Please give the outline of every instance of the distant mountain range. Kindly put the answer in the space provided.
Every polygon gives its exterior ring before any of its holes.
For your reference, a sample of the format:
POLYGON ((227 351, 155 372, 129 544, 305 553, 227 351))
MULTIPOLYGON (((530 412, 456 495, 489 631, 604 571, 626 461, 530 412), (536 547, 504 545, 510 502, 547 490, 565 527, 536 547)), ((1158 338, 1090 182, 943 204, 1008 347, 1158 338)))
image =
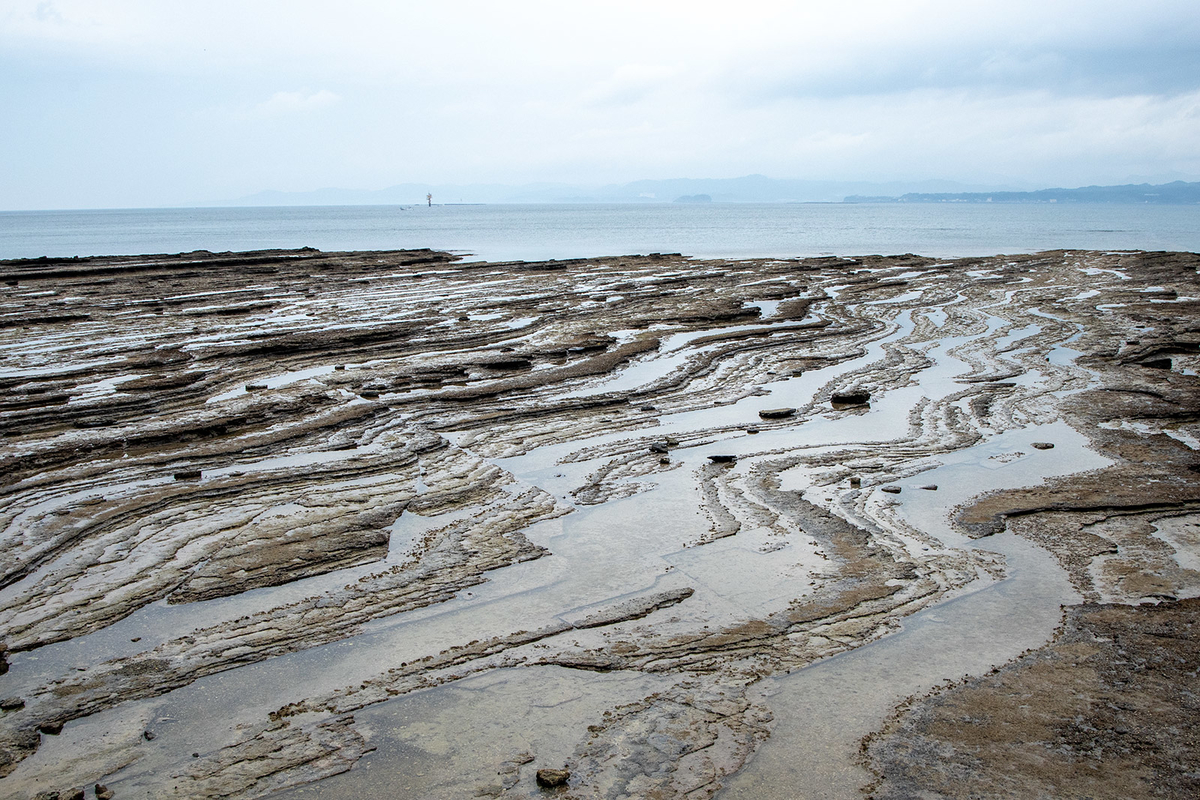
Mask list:
POLYGON ((1200 183, 1177 182, 1159 185, 1088 186, 1076 189, 1047 189, 1024 192, 1021 187, 968 185, 949 181, 856 182, 772 179, 758 174, 739 178, 651 180, 591 187, 553 183, 538 183, 515 186, 499 184, 401 184, 378 190, 361 190, 330 188, 301 192, 264 191, 235 200, 204 204, 229 206, 366 205, 423 205, 430 194, 435 204, 478 203, 510 204, 531 203, 735 203, 746 202, 949 203, 1052 203, 1059 202, 1200 204, 1200 183))
POLYGON ((1109 186, 1089 186, 1072 189, 1058 188, 1033 191, 1011 192, 907 193, 898 197, 848 195, 843 202, 852 203, 888 202, 893 203, 1100 203, 1123 204, 1166 204, 1177 205, 1200 204, 1200 183, 1176 182, 1158 185, 1144 184, 1132 184, 1109 186))
POLYGON ((518 186, 495 184, 402 184, 378 190, 358 190, 330 188, 301 192, 265 191, 237 199, 208 205, 263 206, 320 205, 402 205, 425 204, 427 194, 432 194, 434 204, 475 203, 664 203, 680 199, 684 202, 709 202, 695 199, 707 196, 713 202, 840 202, 848 195, 885 195, 896 197, 908 193, 966 192, 1019 189, 1023 187, 972 185, 940 180, 886 182, 790 180, 751 175, 740 178, 649 180, 599 186, 587 186, 553 183, 537 183, 518 186))

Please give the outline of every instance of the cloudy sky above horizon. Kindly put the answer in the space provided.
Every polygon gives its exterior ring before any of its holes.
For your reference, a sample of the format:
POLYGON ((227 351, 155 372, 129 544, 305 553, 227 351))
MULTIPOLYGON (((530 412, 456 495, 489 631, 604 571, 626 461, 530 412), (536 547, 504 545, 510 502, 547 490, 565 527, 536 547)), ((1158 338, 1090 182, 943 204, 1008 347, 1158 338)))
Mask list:
POLYGON ((1200 4, 1193 0, 948 2, 944 0, 809 2, 671 0, 546 2, 228 0, 0 0, 0 209, 154 206, 232 199, 263 190, 305 191, 330 186, 372 190, 400 183, 619 183, 646 178, 720 178, 759 173, 779 178, 880 181, 934 179, 1031 188, 1200 178, 1200 4))

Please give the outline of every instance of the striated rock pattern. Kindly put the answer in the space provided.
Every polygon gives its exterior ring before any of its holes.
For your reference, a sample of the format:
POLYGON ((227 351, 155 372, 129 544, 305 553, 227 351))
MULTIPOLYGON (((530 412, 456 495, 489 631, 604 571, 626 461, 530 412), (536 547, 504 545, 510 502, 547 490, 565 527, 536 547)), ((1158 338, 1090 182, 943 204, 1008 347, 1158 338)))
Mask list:
MULTIPOLYGON (((1004 559, 986 549, 990 536, 1023 536, 1046 550, 1084 600, 1119 610, 1200 597, 1200 289, 1196 254, 1063 252, 942 261, 912 255, 714 262, 663 254, 537 263, 478 264, 433 251, 332 253, 304 250, 0 261, 0 697, 0 795, 19 797, 101 783, 118 797, 290 797, 297 786, 335 796, 539 796, 538 770, 566 775, 551 790, 569 798, 711 798, 751 760, 781 714, 761 685, 896 630, 904 618, 967 588, 1005 580, 1004 559), (565 701, 548 736, 510 729, 511 745, 491 762, 452 742, 424 748, 421 774, 382 754, 394 731, 429 731, 430 719, 367 723, 421 694, 524 670, 561 670, 584 696, 606 676, 627 676, 620 694, 565 701), (921 474, 944 465, 968 471, 933 483, 921 474)), ((886 797, 937 792, 942 773, 887 766, 957 746, 936 744, 869 746, 886 797)), ((484 723, 463 709, 462 736, 484 723)))

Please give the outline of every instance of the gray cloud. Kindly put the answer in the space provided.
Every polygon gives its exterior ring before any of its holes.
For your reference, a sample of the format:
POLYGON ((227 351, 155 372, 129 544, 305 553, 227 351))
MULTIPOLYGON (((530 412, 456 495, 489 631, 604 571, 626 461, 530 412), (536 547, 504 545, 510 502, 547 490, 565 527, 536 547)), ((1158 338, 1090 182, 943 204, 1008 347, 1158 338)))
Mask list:
POLYGON ((789 63, 785 57, 775 64, 731 70, 724 79, 727 92, 756 101, 793 96, 820 96, 829 97, 894 93, 923 89, 963 89, 994 94, 1038 90, 1068 95, 1086 94, 1110 97, 1133 94, 1179 95, 1200 89, 1200 29, 1189 24, 1184 32, 1176 31, 1169 35, 1095 42, 1077 40, 1042 43, 974 42, 927 45, 850 48, 815 63, 789 63))

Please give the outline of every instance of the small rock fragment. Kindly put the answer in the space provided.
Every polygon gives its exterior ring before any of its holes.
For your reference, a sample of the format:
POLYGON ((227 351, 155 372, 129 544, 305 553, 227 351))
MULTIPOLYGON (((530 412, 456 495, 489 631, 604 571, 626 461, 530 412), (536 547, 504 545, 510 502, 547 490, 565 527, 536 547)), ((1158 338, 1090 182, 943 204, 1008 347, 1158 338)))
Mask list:
POLYGON ((156 734, 152 731, 147 729, 143 731, 143 738, 147 741, 152 741, 156 738, 156 734))
POLYGON ((566 785, 570 777, 570 770, 562 769, 539 769, 536 774, 536 781, 539 786, 548 788, 552 788, 566 785))
POLYGON ((870 398, 869 392, 860 390, 855 391, 841 392, 836 392, 831 395, 831 403, 835 406, 849 406, 868 405, 870 398))
POLYGON ((881 487, 880 491, 892 494, 898 494, 902 492, 901 487, 893 485, 887 485, 881 487))
POLYGON ((639 408, 640 411, 645 412, 652 412, 656 410, 656 407, 653 405, 644 405, 639 408))
POLYGON ((19 710, 25 707, 25 702, 22 698, 14 696, 0 699, 0 710, 7 711, 19 710))
POLYGON ((40 724, 38 730, 45 734, 52 735, 56 735, 60 734, 63 728, 64 724, 62 721, 51 721, 40 724))
POLYGON ((918 488, 925 490, 932 491, 936 491, 938 488, 936 484, 927 484, 918 488))
POLYGON ((659 459, 659 463, 663 465, 667 465, 671 463, 670 458, 665 456, 664 456, 659 459))
POLYGON ((780 419, 792 416, 796 413, 796 408, 784 407, 783 408, 763 409, 758 412, 759 416, 764 419, 780 419))
POLYGON ((669 449, 667 442, 663 441, 661 442, 654 442, 649 447, 649 451, 652 453, 666 454, 669 449))
POLYGON ((737 459, 737 455, 710 455, 709 458, 713 463, 734 463, 737 459))
POLYGON ((94 788, 97 800, 111 800, 114 796, 114 792, 110 789, 101 784, 97 783, 94 788))
POLYGON ((246 391, 258 391, 265 390, 269 387, 265 384, 260 384, 250 383, 245 386, 246 391))
POLYGON ((1032 442, 1031 445, 1034 448, 1040 450, 1046 450, 1054 448, 1054 444, 1049 442, 1032 442))
POLYGON ((755 434, 759 433, 759 429, 755 427, 747 427, 744 431, 748 434, 755 434))
POLYGON ((853 489, 861 488, 861 478, 857 476, 853 476, 849 478, 849 482, 850 488, 855 488, 853 489))

